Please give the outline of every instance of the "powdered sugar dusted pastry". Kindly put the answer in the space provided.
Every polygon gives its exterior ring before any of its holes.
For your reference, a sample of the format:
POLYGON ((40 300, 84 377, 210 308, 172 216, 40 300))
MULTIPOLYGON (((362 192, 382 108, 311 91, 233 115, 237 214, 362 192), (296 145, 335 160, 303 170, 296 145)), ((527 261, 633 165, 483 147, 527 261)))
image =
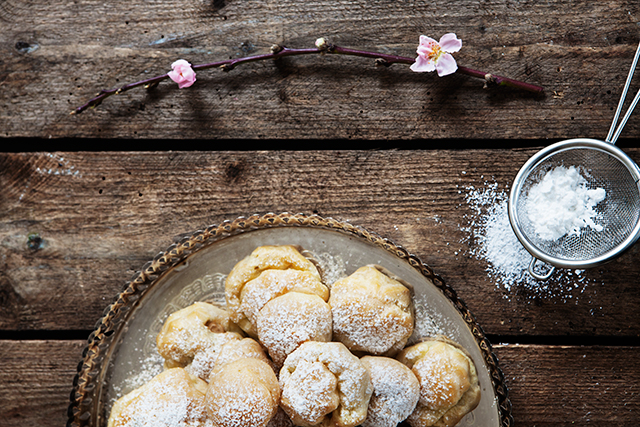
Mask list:
POLYGON ((370 373, 373 387, 373 392, 368 406, 367 417, 362 424, 363 427, 395 427, 413 412, 420 396, 420 385, 414 373, 405 365, 394 359, 377 356, 366 356, 360 359, 370 373))
POLYGON ((331 295, 329 301, 332 310, 333 322, 333 338, 342 342, 353 352, 364 352, 375 355, 394 355, 402 349, 413 332, 414 324, 413 307, 410 290, 403 284, 384 273, 380 267, 370 265, 362 267, 349 276, 334 283, 331 288, 331 295))
POLYGON ((273 369, 264 361, 254 358, 243 358, 226 364, 212 373, 204 401, 210 419, 215 427, 265 427, 276 414, 280 397, 280 387, 273 369))
POLYGON ((257 277, 247 282, 241 291, 239 312, 237 316, 238 325, 251 336, 257 336, 256 326, 258 313, 268 302, 289 292, 295 292, 316 295, 326 302, 329 297, 329 290, 318 278, 317 274, 311 272, 292 269, 285 270, 266 270, 257 277))
POLYGON ((277 366, 282 366, 286 357, 306 341, 331 341, 332 335, 332 329, 331 310, 328 304, 321 298, 316 295, 296 292, 291 292, 271 300, 259 312, 257 318, 257 325, 258 339, 267 349, 272 359, 277 366))
POLYGON ((280 382, 282 389, 281 406, 296 426, 310 427, 319 425, 324 426, 354 427, 362 423, 366 417, 367 409, 372 391, 372 386, 369 373, 360 360, 350 352, 341 342, 314 342, 310 341, 302 344, 287 357, 280 373, 280 382))
POLYGON ((143 426, 166 427, 205 427, 212 426, 207 419, 207 414, 203 402, 207 386, 206 382, 189 374, 183 368, 172 368, 159 374, 143 386, 122 397, 114 403, 108 421, 108 427, 136 427, 143 426))
POLYGON ((398 360, 411 368, 420 383, 420 398, 415 410, 407 420, 412 427, 425 427, 429 426, 448 427, 453 427, 468 413, 472 411, 478 405, 481 395, 476 368, 471 358, 466 351, 456 343, 443 337, 433 338, 407 348, 398 355, 398 360))
POLYGON ((203 379, 207 379, 219 350, 227 341, 242 339, 241 330, 230 321, 228 313, 212 304, 201 302, 197 302, 192 305, 171 314, 165 322, 157 338, 157 345, 159 353, 165 360, 165 367, 184 367, 191 373, 203 379))
POLYGON ((263 272, 267 270, 296 270, 309 272, 316 277, 318 281, 321 281, 321 277, 315 265, 302 255, 297 247, 292 245, 265 245, 257 248, 248 256, 236 264, 227 277, 225 283, 225 295, 228 309, 234 322, 244 325, 246 317, 240 310, 241 298, 242 291, 247 282, 256 278, 263 272))
POLYGON ((254 358, 263 361, 268 364, 273 368, 271 360, 267 357, 263 348, 258 342, 250 338, 245 338, 240 340, 232 340, 224 344, 221 348, 215 359, 215 363, 210 375, 213 375, 225 365, 243 358, 254 358))

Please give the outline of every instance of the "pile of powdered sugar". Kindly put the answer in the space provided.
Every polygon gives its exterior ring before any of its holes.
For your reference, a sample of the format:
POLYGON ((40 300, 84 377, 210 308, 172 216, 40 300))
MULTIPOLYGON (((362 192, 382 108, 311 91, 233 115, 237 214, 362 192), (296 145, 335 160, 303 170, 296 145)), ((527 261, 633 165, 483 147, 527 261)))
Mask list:
POLYGON ((464 193, 465 201, 471 212, 463 216, 467 222, 459 227, 466 234, 461 243, 467 243, 469 247, 467 255, 486 262, 486 270, 488 278, 497 287, 505 291, 505 299, 514 293, 521 295, 525 294, 532 297, 558 297, 564 300, 576 297, 576 293, 582 293, 588 282, 583 270, 557 270, 549 281, 538 281, 529 274, 528 269, 532 257, 518 240, 510 224, 508 214, 508 192, 499 188, 498 183, 485 182, 480 188, 469 186, 458 189, 459 193, 464 193))
POLYGON ((602 188, 590 189, 588 183, 575 166, 566 167, 559 166, 547 172, 540 181, 530 187, 526 200, 525 207, 526 213, 538 237, 544 240, 557 240, 566 235, 578 235, 581 229, 588 227, 596 231, 602 231, 603 227, 592 220, 598 215, 594 209, 606 196, 606 191, 602 188))

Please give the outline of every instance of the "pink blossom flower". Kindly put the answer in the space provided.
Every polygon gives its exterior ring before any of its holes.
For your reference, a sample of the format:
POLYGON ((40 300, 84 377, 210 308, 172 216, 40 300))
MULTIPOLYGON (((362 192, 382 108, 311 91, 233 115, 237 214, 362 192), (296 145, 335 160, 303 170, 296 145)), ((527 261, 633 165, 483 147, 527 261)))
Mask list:
POLYGON ((196 75, 194 71, 191 67, 191 64, 185 60, 181 59, 176 61, 171 65, 173 70, 167 74, 174 82, 178 83, 179 88, 185 88, 191 86, 196 80, 196 75))
POLYGON ((455 60, 451 54, 460 50, 462 45, 462 40, 458 39, 455 33, 447 33, 440 38, 439 42, 429 37, 422 35, 420 37, 420 43, 417 49, 418 56, 414 64, 411 65, 410 69, 416 72, 430 72, 437 70, 440 77, 454 73, 458 68, 455 60))

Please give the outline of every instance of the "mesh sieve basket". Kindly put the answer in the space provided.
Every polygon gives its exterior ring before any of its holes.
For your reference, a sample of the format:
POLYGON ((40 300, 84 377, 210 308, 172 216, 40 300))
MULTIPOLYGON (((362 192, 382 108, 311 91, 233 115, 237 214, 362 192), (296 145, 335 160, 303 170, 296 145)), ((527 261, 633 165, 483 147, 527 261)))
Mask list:
POLYGON ((628 156, 613 144, 593 139, 571 139, 554 144, 542 150, 532 157, 521 169, 515 179, 510 193, 509 206, 509 218, 513 229, 517 237, 533 257, 529 272, 537 278, 542 280, 551 276, 552 270, 543 275, 536 273, 534 267, 537 258, 555 267, 579 269, 593 267, 609 261, 634 244, 640 234, 640 169, 628 156), (558 166, 570 167, 575 166, 586 180, 588 188, 603 188, 606 192, 606 198, 595 206, 594 222, 602 226, 602 231, 597 231, 590 227, 582 227, 577 234, 569 233, 556 240, 547 240, 540 237, 536 231, 528 212, 529 195, 532 186, 539 182, 547 173, 558 166))
MULTIPOLYGON (((606 262, 619 255, 635 243, 640 233, 640 191, 638 185, 640 178, 640 169, 624 152, 614 145, 635 107, 640 100, 640 89, 619 124, 618 120, 640 55, 640 43, 638 44, 606 141, 581 138, 561 141, 538 152, 521 168, 514 181, 509 198, 508 214, 511 225, 518 239, 533 256, 528 272, 538 280, 549 279, 556 267, 581 269, 593 267, 606 262), (545 239, 535 230, 528 212, 538 210, 529 208, 529 197, 531 188, 545 177, 547 173, 560 166, 567 168, 575 167, 586 181, 586 187, 590 189, 603 188, 607 196, 595 206, 595 216, 588 218, 603 229, 596 229, 589 225, 570 232, 557 239, 545 239), (535 265, 538 259, 544 261, 552 266, 545 274, 536 273, 535 265)), ((563 193, 555 193, 558 198, 563 193)), ((553 211, 544 214, 554 215, 553 211)))

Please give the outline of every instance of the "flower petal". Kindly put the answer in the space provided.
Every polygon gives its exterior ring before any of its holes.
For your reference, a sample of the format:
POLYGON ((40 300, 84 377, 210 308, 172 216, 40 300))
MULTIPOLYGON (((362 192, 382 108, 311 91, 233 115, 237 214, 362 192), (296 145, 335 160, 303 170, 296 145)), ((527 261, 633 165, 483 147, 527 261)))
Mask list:
POLYGON ((419 44, 422 46, 427 46, 432 44, 436 44, 438 43, 435 39, 422 35, 420 35, 419 40, 419 44))
POLYGON ((184 74, 183 79, 179 84, 179 88, 184 88, 192 86, 195 82, 196 81, 195 74, 194 72, 193 74, 189 75, 185 75, 184 74))
POLYGON ((431 61, 426 59, 421 55, 416 58, 416 60, 410 67, 411 70, 415 72, 433 72, 436 68, 435 64, 431 61))
POLYGON ((174 82, 179 83, 179 82, 181 78, 180 74, 172 70, 172 71, 169 72, 168 75, 174 82))
POLYGON ((187 61, 183 59, 179 59, 172 63, 171 67, 175 70, 178 67, 191 67, 191 64, 187 61))
POLYGON ((436 68, 439 76, 442 77, 453 73, 458 69, 457 64, 453 56, 448 53, 446 53, 441 56, 436 65, 436 68))
POLYGON ((462 45, 462 40, 458 39, 455 33, 447 33, 441 37, 439 43, 442 49, 446 52, 450 53, 457 52, 461 49, 462 45))

